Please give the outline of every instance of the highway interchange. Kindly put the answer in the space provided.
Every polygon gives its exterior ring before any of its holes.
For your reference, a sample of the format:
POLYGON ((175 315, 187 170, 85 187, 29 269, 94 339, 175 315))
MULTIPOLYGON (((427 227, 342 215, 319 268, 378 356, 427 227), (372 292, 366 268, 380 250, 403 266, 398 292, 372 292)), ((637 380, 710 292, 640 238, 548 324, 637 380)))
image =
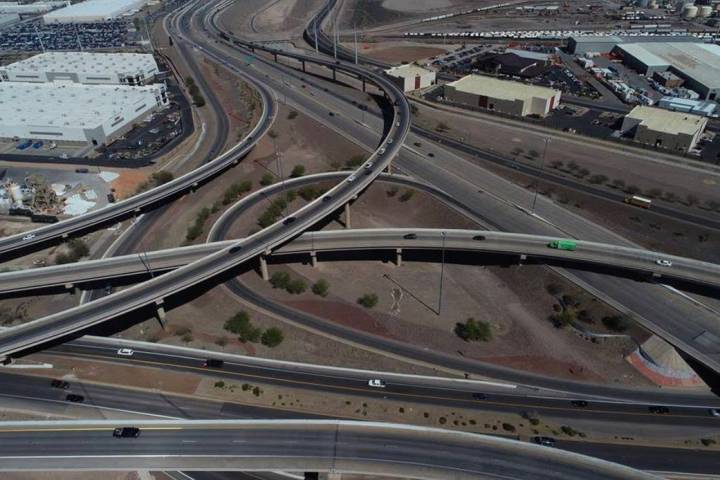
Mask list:
MULTIPOLYGON (((379 147, 374 132, 384 128, 370 119, 368 129, 349 119, 358 114, 343 97, 328 91, 325 97, 320 91, 312 101, 298 93, 297 89, 283 87, 276 81, 273 90, 284 90, 283 94, 318 117, 318 102, 326 110, 331 105, 344 113, 335 128, 343 128, 365 145, 377 146, 370 175, 365 175, 366 169, 359 168, 352 183, 341 177, 337 186, 328 193, 329 201, 318 200, 293 214, 295 221, 288 225, 282 222, 246 239, 232 241, 219 245, 209 245, 196 249, 195 257, 185 258, 173 265, 174 271, 120 292, 30 324, 26 327, 8 331, 0 335, 4 349, 2 353, 10 355, 57 338, 58 334, 66 335, 147 305, 162 306, 162 301, 176 292, 212 277, 259 255, 280 253, 297 245, 295 252, 308 252, 307 235, 301 236, 302 231, 320 219, 337 210, 361 192, 400 151, 396 165, 413 176, 446 192, 453 192, 452 200, 465 205, 473 205, 475 212, 489 227, 509 231, 526 231, 547 237, 528 237, 511 253, 543 257, 550 253, 545 246, 549 238, 557 238, 558 232, 554 225, 564 225, 559 232, 567 236, 576 236, 574 229, 587 227, 588 221, 570 216, 542 198, 535 217, 518 208, 508 208, 508 198, 513 198, 521 203, 510 201, 512 205, 523 205, 528 193, 504 181, 493 185, 485 191, 485 185, 495 179, 485 178, 481 187, 483 202, 468 202, 469 197, 478 197, 479 171, 469 176, 471 183, 450 172, 439 173, 436 166, 429 167, 423 155, 406 147, 400 150, 405 139, 412 140, 409 130, 409 107, 403 95, 396 92, 391 84, 376 74, 351 65, 339 65, 332 61, 319 61, 326 67, 348 71, 357 76, 368 75, 389 94, 396 117, 389 123, 390 127, 379 147), (499 205, 510 214, 500 219, 479 204, 487 201, 499 205), (529 238, 537 239, 533 251, 527 242, 529 238), (47 331, 48 324, 61 326, 57 330, 47 331), (287 245, 286 240, 299 237, 287 245), (506 197, 504 192, 513 192, 506 197)), ((244 63, 232 59, 227 48, 214 46, 206 41, 200 50, 240 75, 262 93, 264 110, 263 117, 248 138, 206 166, 149 192, 147 196, 135 196, 132 203, 122 202, 116 207, 90 218, 78 217, 78 221, 67 223, 63 222, 42 230, 28 243, 12 237, 0 242, 3 252, 22 252, 56 239, 103 225, 132 214, 136 214, 198 186, 238 161, 269 128, 275 115, 273 95, 263 84, 242 69, 244 63)), ((655 322, 671 326, 671 331, 667 335, 709 365, 715 367, 718 355, 703 345, 685 343, 699 329, 711 324, 705 323, 715 316, 689 302, 675 301, 668 305, 662 300, 669 294, 661 286, 633 284, 636 290, 631 297, 640 298, 647 293, 662 303, 652 306, 652 314, 671 308, 659 321, 656 316, 651 325, 663 331, 655 322), (697 324, 681 328, 677 325, 663 323, 663 318, 671 318, 679 313, 675 309, 704 313, 697 318, 693 317, 697 324)), ((623 284, 626 280, 608 280, 607 276, 579 270, 572 270, 571 275, 576 276, 581 284, 585 282, 610 294, 633 312, 648 312, 648 307, 654 300, 646 299, 631 301, 623 284), (608 282, 620 284, 613 289, 605 288, 608 282)), ((370 232, 374 240, 361 248, 378 248, 384 250, 393 250, 397 248, 437 248, 440 231, 417 232, 418 237, 413 239, 402 238, 410 231, 395 231, 382 238, 381 232, 370 232)), ((192 20, 201 18, 201 13, 208 13, 213 7, 199 8, 190 15, 182 15, 194 9, 191 2, 185 9, 181 9, 170 31, 176 39, 184 39, 189 42, 192 37, 192 20)), ((465 241, 481 234, 489 240, 487 250, 497 251, 499 243, 492 244, 492 238, 506 238, 499 232, 464 232, 459 234, 465 241)), ((687 279, 715 284, 718 276, 713 273, 714 265, 708 265, 709 272, 705 280, 698 277, 695 265, 688 265, 687 279)), ((714 406, 715 402, 707 398, 693 398, 697 405, 702 405, 702 409, 694 410, 700 423, 707 422, 707 405, 714 406)), ((629 245, 609 232, 592 227, 602 234, 597 238, 586 233, 582 237, 600 240, 616 245, 629 245)), ((642 251, 640 263, 632 264, 641 270, 652 271, 656 254, 642 251)), ((289 70, 264 61, 255 64, 255 69, 281 70, 285 75, 289 70)), ((212 28, 217 10, 211 15, 205 16, 203 24, 197 23, 194 29, 212 28)), ((462 159, 447 151, 433 146, 434 152, 456 162, 462 159)), ((566 477, 559 470, 557 478, 575 478, 580 473, 570 471, 566 477)), ((50 444, 54 444, 65 435, 75 435, 62 430, 57 438, 50 438, 50 444)), ((67 348, 76 355, 83 348, 71 343, 67 348)), ((679 266, 692 261, 673 258, 673 263, 679 266)), ((303 56, 305 62, 319 62, 314 56, 303 56)), ((102 455, 105 442, 97 442, 98 453, 102 455)), ((624 260, 631 264, 638 254, 635 252, 624 260)), ((531 461, 517 468, 536 468, 531 461)), ((218 453, 218 445, 207 446, 211 452, 218 453)), ((319 25, 321 16, 315 18, 310 25, 319 25)), ((333 235, 342 237, 343 232, 327 235, 334 242, 333 235)), ((463 371, 465 366, 460 361, 458 370, 463 371)), ((653 469, 647 465, 638 465, 639 468, 653 469)), ((672 273, 683 276, 679 268, 672 273)), ((80 281, 62 281, 63 285, 80 281)), ((20 434, 18 449, 24 440, 20 434)), ((472 245, 486 245, 473 240, 472 245)), ((239 294, 247 296, 248 292, 240 290, 239 294)), ((336 244, 328 249, 342 248, 336 244)), ((628 408, 644 409, 642 405, 628 408)), ((667 395, 663 400, 669 400, 673 395, 667 395)), ((318 241, 316 234, 310 242, 318 241)), ((592 262, 602 261, 597 259, 585 260, 592 262)), ((616 478, 634 478, 629 476, 620 476, 616 478)), ((510 468, 506 462, 502 468, 510 468)), ((23 275, 32 275, 32 270, 23 275)), ((709 464, 699 461, 705 467, 709 464)), ((113 261, 123 262, 122 258, 113 261)), ((592 394, 592 388, 586 392, 592 394)))

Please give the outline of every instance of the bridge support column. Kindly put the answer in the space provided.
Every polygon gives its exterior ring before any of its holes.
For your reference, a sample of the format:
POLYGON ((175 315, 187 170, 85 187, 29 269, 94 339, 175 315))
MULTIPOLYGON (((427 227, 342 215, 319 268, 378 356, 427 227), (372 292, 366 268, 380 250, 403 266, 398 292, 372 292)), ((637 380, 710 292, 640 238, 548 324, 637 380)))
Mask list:
POLYGON ((65 240, 69 238, 69 234, 67 233, 63 233, 61 237, 64 241, 65 240))
POLYGON ((79 292, 79 288, 77 287, 72 283, 66 283, 65 285, 65 289, 68 290, 71 295, 77 295, 79 292))
POLYGON ((662 274, 657 272, 653 272, 652 274, 652 278, 654 279, 658 279, 662 278, 662 274))
POLYGON ((306 71, 306 63, 303 59, 301 62, 302 72, 305 73, 306 71))
POLYGON ((527 260, 527 255, 525 254, 521 254, 519 257, 519 262, 518 262, 521 266, 523 263, 523 262, 527 260))
POLYGON ((273 53, 273 57, 275 62, 277 63, 278 61, 278 57, 277 53, 273 53))
POLYGON ((334 81, 336 81, 337 77, 337 72, 335 68, 332 68, 333 80, 334 81))
POLYGON ((155 302, 156 308, 156 317, 160 324, 162 329, 165 330, 166 326, 165 317, 166 319, 166 312, 164 308, 164 302, 162 299, 155 302))
POLYGON ((396 251, 396 260, 395 262, 397 267, 402 266, 402 250, 401 248, 397 248, 396 251))
POLYGON ((345 228, 350 230, 351 226, 350 205, 350 204, 349 202, 344 205, 345 222, 345 228))
POLYGON ((266 255, 264 254, 259 257, 260 269, 261 276, 264 281, 268 281, 269 279, 269 275, 268 271, 266 255))
POLYGON ((362 92, 366 92, 366 81, 364 77, 362 79, 362 92))
POLYGON ((195 193, 199 185, 198 182, 194 182, 191 186, 191 193, 195 193))
POLYGON ((311 258, 311 265, 313 268, 317 267, 318 262, 317 259, 317 254, 314 250, 310 252, 311 258))

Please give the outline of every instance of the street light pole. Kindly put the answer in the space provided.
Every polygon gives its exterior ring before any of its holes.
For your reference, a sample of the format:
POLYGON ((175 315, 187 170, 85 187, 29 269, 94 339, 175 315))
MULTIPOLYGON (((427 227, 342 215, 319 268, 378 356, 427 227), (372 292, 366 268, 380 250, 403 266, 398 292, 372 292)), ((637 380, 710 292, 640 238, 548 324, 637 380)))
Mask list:
MULTIPOLYGON (((285 179, 283 174, 281 158, 281 153, 278 151, 276 141, 277 140, 273 139, 273 144, 275 152, 276 162, 276 166, 278 173, 280 177, 281 183, 282 188, 281 189, 283 195, 285 195, 285 179)), ((288 211, 287 200, 285 203, 285 217, 287 217, 288 211)))
MULTIPOLYGON (((541 159, 541 167, 540 165, 541 172, 544 167, 547 149, 551 139, 547 136, 544 140, 544 146, 543 153, 541 159)), ((535 183, 535 192, 534 196, 531 211, 534 215, 537 200, 538 196, 539 184, 539 178, 535 183)))
POLYGON ((441 262, 440 283, 439 290, 438 311, 438 315, 440 315, 442 310, 443 288, 444 271, 445 257, 445 248, 446 232, 442 231, 441 234, 442 239, 441 256, 441 262))

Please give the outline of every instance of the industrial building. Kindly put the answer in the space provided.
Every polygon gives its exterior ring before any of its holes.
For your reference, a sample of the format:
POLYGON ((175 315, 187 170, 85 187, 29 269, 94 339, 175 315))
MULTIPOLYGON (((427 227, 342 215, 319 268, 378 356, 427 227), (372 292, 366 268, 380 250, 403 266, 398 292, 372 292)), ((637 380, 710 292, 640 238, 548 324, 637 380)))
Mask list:
POLYGON ((672 97, 663 97, 658 102, 656 106, 669 110, 703 116, 707 117, 714 116, 718 105, 712 101, 702 101, 672 97))
POLYGON ((134 87, 115 85, 86 85, 65 82, 43 83, 0 82, 0 138, 29 139, 82 142, 98 145, 106 144, 131 129, 134 122, 138 122, 155 110, 168 102, 164 84, 134 87))
POLYGON ((690 114, 670 111, 658 108, 643 106, 636 106, 623 120, 621 131, 624 135, 630 135, 637 142, 646 145, 676 151, 687 152, 695 147, 707 124, 707 118, 690 114))
POLYGON ((532 78, 543 74, 550 69, 551 63, 549 55, 526 51, 509 49, 504 53, 491 55, 479 58, 476 63, 476 67, 486 72, 523 78, 532 78))
POLYGON ((65 81, 87 84, 103 84, 142 85, 150 82, 159 72, 158 66, 152 54, 120 53, 60 52, 47 52, 0 68, 0 81, 23 82, 42 82, 65 81))
POLYGON ((698 41, 697 37, 689 36, 669 36, 665 35, 647 36, 623 36, 601 35, 586 35, 584 36, 573 36, 568 39, 567 51, 572 54, 581 55, 588 53, 610 53, 616 45, 627 43, 663 43, 667 42, 680 43, 688 42, 693 43, 698 41))
POLYGON ((17 22, 21 20, 18 14, 10 14, 0 13, 0 27, 7 26, 17 22))
POLYGON ((38 14, 48 12, 56 8, 62 8, 70 5, 70 0, 63 0, 61 1, 50 1, 29 3, 7 2, 0 2, 0 14, 6 14, 29 15, 38 14))
POLYGON ((444 86, 444 96, 447 101, 458 104, 476 108, 481 108, 508 114, 520 116, 535 115, 543 117, 559 105, 561 92, 553 89, 477 75, 469 75, 444 86))
POLYGON ((436 71, 426 69, 413 64, 407 64, 385 70, 385 73, 395 84, 405 92, 411 91, 427 87, 435 83, 436 77, 436 71))
POLYGON ((699 94, 701 99, 715 100, 720 93, 720 46, 712 44, 696 43, 628 43, 617 45, 613 51, 623 58, 623 62, 640 73, 650 76, 657 72, 669 71, 676 75, 684 80, 684 87, 693 90, 699 94))
POLYGON ((148 0, 87 0, 44 14, 43 19, 46 24, 59 23, 75 23, 100 22, 115 19, 120 16, 127 14, 140 9, 146 4, 148 0))

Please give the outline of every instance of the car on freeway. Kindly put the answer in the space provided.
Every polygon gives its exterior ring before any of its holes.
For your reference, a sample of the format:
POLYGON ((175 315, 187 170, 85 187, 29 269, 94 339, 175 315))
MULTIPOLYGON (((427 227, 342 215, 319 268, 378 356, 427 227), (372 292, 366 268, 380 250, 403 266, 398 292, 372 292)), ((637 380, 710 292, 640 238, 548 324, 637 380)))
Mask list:
POLYGON ((289 225, 295 222, 296 221, 296 217, 290 216, 292 217, 288 217, 282 221, 284 225, 289 225))
POLYGON ((68 394, 66 397, 66 401, 72 402, 75 403, 81 403, 85 400, 84 396, 76 394, 68 394))
POLYGON ((239 251, 243 249, 242 245, 238 246, 235 246, 229 249, 228 253, 231 254, 237 253, 239 251))
POLYGON ((716 408, 712 408, 708 410, 709 414, 714 417, 720 417, 720 409, 716 408))
POLYGON ((434 158, 435 156, 436 155, 432 152, 429 152, 427 155, 429 156, 427 157, 434 158))
POLYGON ((482 241, 486 240, 486 236, 482 235, 476 235, 471 239, 478 241, 482 241))
POLYGON ((651 413, 658 414, 665 414, 669 413, 669 409, 667 407, 663 406, 649 406, 647 410, 651 413))
POLYGON ((335 113, 331 111, 329 112, 329 116, 335 116, 335 113))
POLYGON ((668 260, 664 259, 657 259, 655 262, 657 265, 666 267, 670 267, 672 266, 672 262, 668 260))
POLYGON ((576 250, 577 246, 576 242, 569 240, 553 240, 547 244, 547 247, 554 249, 572 251, 576 250))
POLYGON ((474 400, 484 400, 488 397, 485 394, 481 393, 474 393, 473 392, 472 397, 474 400))
POLYGON ((140 433, 140 429, 136 427, 118 427, 113 430, 113 437, 120 438, 135 438, 139 437, 140 433))
POLYGON ((366 169, 371 169, 373 167, 374 163, 372 162, 367 162, 364 167, 366 169))
POLYGON ((322 201, 325 202, 330 201, 332 198, 332 196, 328 195, 326 195, 322 197, 322 201))
POLYGON ((210 368, 222 368, 224 364, 224 360, 214 359, 206 359, 203 364, 203 367, 210 368))
POLYGON ((392 144, 393 142, 393 138, 389 138, 387 142, 388 144, 392 144))
POLYGON ((588 402, 584 400, 574 400, 570 402, 573 406, 581 408, 584 408, 588 406, 588 402))
POLYGON ((535 436, 537 437, 533 437, 533 440, 536 444, 550 447, 554 447, 556 442, 554 438, 541 436, 535 436))
POLYGON ((117 351, 118 356, 119 355, 124 356, 131 356, 135 353, 134 352, 132 349, 128 348, 122 348, 117 351))
POLYGON ((382 148, 378 151, 379 156, 380 155, 384 154, 386 150, 385 149, 384 147, 382 148))
POLYGON ((417 239, 417 234, 413 233, 408 233, 403 236, 404 239, 408 240, 412 240, 417 239))
POLYGON ((34 239, 36 235, 31 233, 22 237, 23 242, 24 241, 28 241, 34 239))
POLYGON ((349 183, 352 183, 356 178, 356 176, 354 175, 350 175, 347 179, 346 181, 349 183))
POLYGON ((57 379, 55 379, 51 381, 51 387, 56 388, 67 390, 70 386, 69 382, 57 379))
POLYGON ((368 386, 378 388, 384 388, 386 387, 386 383, 384 380, 380 379, 371 379, 369 380, 368 381, 368 386))

